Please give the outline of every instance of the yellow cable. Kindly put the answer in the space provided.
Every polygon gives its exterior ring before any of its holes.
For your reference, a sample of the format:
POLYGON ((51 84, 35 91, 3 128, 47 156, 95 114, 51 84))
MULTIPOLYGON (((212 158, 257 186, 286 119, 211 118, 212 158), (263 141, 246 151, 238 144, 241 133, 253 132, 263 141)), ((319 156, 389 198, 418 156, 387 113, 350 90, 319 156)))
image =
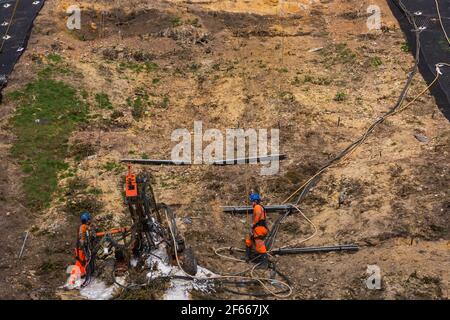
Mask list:
MULTIPOLYGON (((296 195, 310 182, 316 177, 325 171, 341 163, 352 155, 354 151, 360 147, 367 139, 369 135, 381 122, 380 122, 370 129, 366 130, 360 142, 351 148, 350 152, 348 153, 339 160, 331 165, 320 170, 310 178, 295 191, 287 198, 282 203, 286 203, 296 195)), ((422 92, 417 95, 414 99, 404 106, 399 108, 395 111, 387 115, 385 115, 381 118, 385 119, 398 113, 404 110, 414 103, 415 101, 423 95, 436 83, 440 76, 438 72, 435 78, 422 92)), ((440 63, 437 65, 441 65, 450 66, 446 63, 440 63)))
POLYGON ((318 230, 315 224, 296 206, 294 205, 292 206, 307 220, 309 224, 313 227, 314 231, 312 235, 293 244, 289 244, 281 247, 278 249, 281 249, 289 247, 296 246, 305 242, 313 238, 317 235, 318 230))
POLYGON ((192 279, 205 281, 206 280, 232 279, 251 280, 256 280, 263 285, 263 288, 275 296, 282 298, 286 298, 290 296, 293 292, 292 287, 288 284, 282 281, 274 279, 259 277, 255 277, 251 276, 251 277, 235 275, 220 275, 216 274, 216 276, 208 277, 201 277, 193 276, 187 273, 182 267, 178 257, 177 248, 177 244, 175 235, 172 229, 171 224, 169 218, 167 214, 167 210, 164 210, 166 219, 167 221, 169 230, 173 240, 175 256, 178 266, 183 273, 188 277, 192 279), (267 286, 263 284, 263 281, 270 282, 275 282, 284 286, 290 291, 285 295, 280 295, 275 293, 270 290, 268 290, 267 286))

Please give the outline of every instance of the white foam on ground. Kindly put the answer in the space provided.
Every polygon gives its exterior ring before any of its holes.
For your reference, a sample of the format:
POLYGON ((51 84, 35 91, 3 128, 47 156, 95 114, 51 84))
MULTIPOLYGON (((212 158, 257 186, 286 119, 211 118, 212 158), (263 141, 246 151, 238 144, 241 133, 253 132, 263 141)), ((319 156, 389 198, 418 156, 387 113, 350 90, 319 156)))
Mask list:
MULTIPOLYGON (((149 279, 155 279, 160 277, 177 276, 187 276, 178 266, 174 266, 170 264, 168 255, 164 244, 161 244, 158 249, 154 250, 147 260, 146 263, 151 271, 146 274, 149 279)), ((190 300, 190 293, 193 289, 204 292, 209 292, 211 288, 211 284, 205 281, 195 279, 191 280, 177 279, 170 279, 170 286, 165 293, 163 297, 166 300, 190 300)), ((80 295, 90 300, 108 300, 113 298, 115 290, 119 287, 117 284, 111 286, 107 286, 104 282, 99 279, 94 278, 86 287, 80 289, 80 295)), ((207 278, 215 276, 215 274, 208 269, 198 266, 196 277, 207 278)), ((117 278, 116 281, 125 286, 125 278, 117 278)))
MULTIPOLYGON (((178 266, 171 265, 166 250, 165 245, 161 245, 158 249, 152 252, 154 254, 148 258, 147 263, 151 270, 147 275, 148 278, 153 279, 158 277, 171 276, 187 276, 178 266)), ((171 283, 164 296, 165 300, 190 300, 190 292, 194 289, 206 292, 209 290, 207 282, 194 279, 193 280, 171 279, 171 283)), ((214 276, 214 273, 205 268, 198 266, 196 277, 208 278, 214 276)))
POLYGON ((109 287, 107 287, 103 281, 97 279, 93 279, 88 285, 80 290, 80 295, 81 295, 91 300, 108 300, 112 298, 113 296, 113 292, 115 287, 114 285, 109 287))
MULTIPOLYGON (((102 281, 100 279, 94 278, 89 284, 84 287, 80 289, 80 295, 90 300, 109 300, 113 298, 115 290, 120 287, 116 284, 108 286, 102 281)), ((122 277, 117 277, 116 280, 119 284, 124 285, 126 280, 122 277)))

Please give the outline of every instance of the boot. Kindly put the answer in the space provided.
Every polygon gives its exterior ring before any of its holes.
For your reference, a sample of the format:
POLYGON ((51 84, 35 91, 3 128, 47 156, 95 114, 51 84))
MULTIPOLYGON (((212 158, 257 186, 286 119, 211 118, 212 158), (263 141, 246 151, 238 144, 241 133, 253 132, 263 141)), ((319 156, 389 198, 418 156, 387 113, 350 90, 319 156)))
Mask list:
POLYGON ((248 263, 251 259, 251 248, 247 247, 246 246, 246 250, 245 261, 248 263))
POLYGON ((268 256, 267 254, 261 254, 257 261, 258 263, 258 268, 265 269, 267 269, 269 267, 269 263, 268 256))

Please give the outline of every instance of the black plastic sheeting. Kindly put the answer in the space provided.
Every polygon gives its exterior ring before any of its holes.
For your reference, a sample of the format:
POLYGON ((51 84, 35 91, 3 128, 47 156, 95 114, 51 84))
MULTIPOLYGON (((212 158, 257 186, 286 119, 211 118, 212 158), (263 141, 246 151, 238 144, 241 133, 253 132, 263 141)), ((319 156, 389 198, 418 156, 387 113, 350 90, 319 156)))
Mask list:
MULTIPOLYGON (((421 48, 419 70, 429 85, 436 77, 436 64, 441 63, 450 63, 450 46, 443 31, 440 23, 435 0, 392 0, 388 0, 392 11, 398 20, 402 29, 406 35, 410 46, 415 54, 416 43, 416 39, 413 26, 407 19, 405 14, 399 5, 399 1, 404 5, 410 13, 414 15, 414 19, 419 28, 424 27, 420 37, 421 48)), ((442 67, 442 75, 439 80, 431 89, 432 94, 434 95, 439 108, 446 118, 450 120, 450 67, 442 67)), ((438 0, 439 7, 443 25, 448 35, 450 35, 450 0, 438 0)))
POLYGON ((44 4, 45 0, 0 0, 0 44, 1 48, 0 55, 0 92, 6 86, 8 77, 13 70, 16 63, 26 48, 33 24, 34 20, 44 4))

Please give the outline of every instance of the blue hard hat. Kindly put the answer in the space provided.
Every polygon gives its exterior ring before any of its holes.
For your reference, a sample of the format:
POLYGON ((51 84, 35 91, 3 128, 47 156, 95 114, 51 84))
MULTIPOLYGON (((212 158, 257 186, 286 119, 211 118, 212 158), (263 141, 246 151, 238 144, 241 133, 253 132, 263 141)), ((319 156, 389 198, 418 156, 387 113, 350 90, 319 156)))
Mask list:
POLYGON ((257 202, 261 201, 261 198, 259 194, 257 193, 253 193, 249 195, 251 196, 249 197, 251 202, 257 202))
POLYGON ((88 222, 91 218, 89 212, 83 212, 81 216, 80 217, 82 223, 84 223, 88 222))

